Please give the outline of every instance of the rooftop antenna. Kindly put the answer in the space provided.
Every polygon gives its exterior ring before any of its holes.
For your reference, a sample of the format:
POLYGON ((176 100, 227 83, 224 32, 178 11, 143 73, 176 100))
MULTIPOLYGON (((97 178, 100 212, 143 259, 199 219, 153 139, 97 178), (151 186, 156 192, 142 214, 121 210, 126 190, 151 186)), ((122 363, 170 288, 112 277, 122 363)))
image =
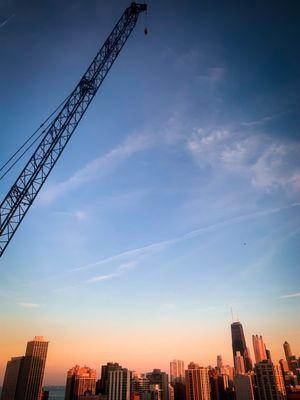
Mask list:
POLYGON ((241 322, 239 320, 239 316, 238 311, 236 314, 237 322, 241 322))
POLYGON ((232 305, 230 308, 231 314, 231 318, 233 324, 234 320, 234 319, 232 305))

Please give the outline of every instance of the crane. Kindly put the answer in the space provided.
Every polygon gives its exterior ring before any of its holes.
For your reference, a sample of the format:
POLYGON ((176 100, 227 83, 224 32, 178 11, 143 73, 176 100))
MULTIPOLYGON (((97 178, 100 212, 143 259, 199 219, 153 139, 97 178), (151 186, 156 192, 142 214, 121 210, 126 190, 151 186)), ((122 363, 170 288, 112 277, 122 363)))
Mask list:
POLYGON ((6 248, 49 175, 75 130, 106 76, 137 23, 140 13, 147 12, 147 5, 133 2, 126 8, 119 20, 75 88, 62 105, 61 109, 49 124, 40 142, 25 166, 3 200, 0 206, 0 257, 2 256, 6 248))

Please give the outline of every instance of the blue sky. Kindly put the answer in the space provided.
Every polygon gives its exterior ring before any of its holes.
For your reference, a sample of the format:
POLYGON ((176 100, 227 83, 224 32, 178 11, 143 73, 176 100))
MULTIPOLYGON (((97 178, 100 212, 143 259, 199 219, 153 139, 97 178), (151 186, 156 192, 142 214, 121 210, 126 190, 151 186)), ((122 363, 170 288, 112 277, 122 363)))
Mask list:
MULTIPOLYGON (((193 358, 202 363, 214 362, 216 354, 223 353, 231 363, 229 328, 231 306, 238 312, 248 334, 262 333, 278 357, 282 354, 281 343, 287 339, 300 351, 299 324, 296 317, 300 296, 299 251, 300 194, 299 77, 298 24, 299 6, 292 2, 274 2, 230 4, 190 1, 153 1, 150 5, 148 20, 149 36, 142 35, 145 22, 143 15, 38 198, 1 260, 0 306, 3 324, 1 356, 6 359, 31 336, 42 333, 54 343, 65 340, 66 361, 55 369, 56 353, 49 365, 51 383, 76 359, 71 342, 83 340, 77 330, 79 321, 93 331, 84 362, 95 363, 92 342, 107 343, 97 357, 122 358, 133 369, 139 360, 148 368, 147 359, 166 368, 168 357, 193 358), (148 335, 159 344, 151 354, 142 345, 133 351, 134 359, 118 346, 124 337, 148 335), (190 347, 182 345, 190 331, 194 332, 190 347), (219 345, 199 350, 212 341, 219 345), (110 346, 116 350, 105 353, 110 346)), ((2 77, 0 99, 1 137, 1 160, 5 161, 9 156, 72 89, 127 4, 123 1, 57 1, 47 2, 2 0, 0 4, 0 72, 2 77)), ((0 187, 2 198, 16 175, 16 170, 0 187)), ((128 353, 135 346, 127 343, 128 353)))

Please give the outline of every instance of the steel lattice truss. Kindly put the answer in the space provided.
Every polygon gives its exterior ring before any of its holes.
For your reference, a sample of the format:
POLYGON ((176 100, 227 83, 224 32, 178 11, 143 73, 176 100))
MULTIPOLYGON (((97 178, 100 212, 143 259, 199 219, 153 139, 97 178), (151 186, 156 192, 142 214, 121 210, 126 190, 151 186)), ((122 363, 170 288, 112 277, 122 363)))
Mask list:
POLYGON ((118 22, 81 79, 79 83, 70 95, 63 107, 50 126, 47 130, 42 140, 26 165, 2 202, 0 208, 0 258, 4 251, 43 185, 52 169, 57 161, 103 81, 135 26, 140 13, 147 10, 147 5, 133 3, 124 12, 118 22))

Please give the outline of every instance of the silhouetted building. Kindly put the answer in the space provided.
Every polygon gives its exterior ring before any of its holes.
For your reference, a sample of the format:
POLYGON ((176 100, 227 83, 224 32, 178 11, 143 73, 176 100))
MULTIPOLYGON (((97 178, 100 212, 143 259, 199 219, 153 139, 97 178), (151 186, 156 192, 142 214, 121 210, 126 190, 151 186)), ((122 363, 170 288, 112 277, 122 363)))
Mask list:
POLYGON ((15 400, 41 400, 42 394, 42 386, 44 374, 45 364, 47 355, 48 345, 49 342, 45 341, 43 337, 37 335, 32 341, 28 342, 25 355, 23 358, 19 371, 19 375, 17 387, 15 396, 15 400))
POLYGON ((229 387, 229 379, 228 375, 224 374, 220 374, 215 370, 211 370, 209 374, 210 390, 210 392, 211 400, 227 400, 227 391, 229 387))
POLYGON ((186 390, 185 383, 183 382, 177 381, 172 384, 174 389, 174 400, 186 400, 186 390))
POLYGON ((19 373, 24 357, 13 357, 7 364, 4 378, 1 396, 1 400, 14 400, 15 398, 16 393, 18 384, 19 377, 19 373))
POLYGON ((210 392, 210 388, 209 377, 207 368, 199 367, 199 365, 194 363, 190 363, 187 370, 185 372, 186 396, 186 400, 211 400, 210 392))
POLYGON ((117 363, 108 362, 107 364, 102 366, 101 369, 101 377, 99 381, 97 383, 97 393, 108 395, 108 388, 109 382, 108 384, 109 376, 109 372, 122 369, 122 366, 121 366, 117 363))
POLYGON ((231 326, 232 346, 233 354, 233 361, 237 352, 239 351, 242 356, 243 356, 245 365, 246 372, 248 372, 252 370, 252 363, 249 351, 246 345, 242 324, 239 322, 235 322, 231 324, 231 326))
POLYGON ((88 395, 95 395, 96 381, 96 371, 88 367, 81 367, 77 365, 69 370, 67 374, 66 389, 65 396, 65 400, 78 400, 79 396, 88 395))
POLYGON ((47 390, 43 390, 42 393, 42 400, 49 400, 49 391, 47 390))
POLYGON ((219 373, 221 373, 221 372, 223 365, 222 355, 217 355, 217 368, 219 373))
POLYGON ((108 389, 107 400, 130 400, 130 396, 131 392, 130 390, 131 378, 131 372, 125 368, 110 370, 108 374, 109 374, 108 379, 108 389))
POLYGON ((280 368, 268 360, 266 360, 256 364, 255 369, 256 374, 258 391, 260 400, 286 400, 286 393, 282 374, 280 368))
POLYGON ((168 374, 164 372, 159 369, 153 369, 153 371, 149 373, 146 374, 146 376, 149 380, 150 385, 159 385, 161 390, 161 399, 164 400, 169 400, 168 380, 168 374))
POLYGON ((288 363, 289 366, 290 364, 290 360, 292 356, 292 353, 290 345, 286 340, 283 345, 284 350, 287 363, 288 363))
POLYGON ((253 388, 252 379, 250 375, 248 374, 238 374, 234 379, 234 383, 236 394, 236 399, 239 400, 254 400, 254 392, 253 388))
POLYGON ((171 383, 172 383, 176 381, 184 381, 184 362, 181 360, 174 360, 170 362, 170 377, 171 383))
POLYGON ((254 350, 255 362, 258 363, 264 360, 267 360, 266 347, 264 341, 263 343, 263 338, 260 334, 260 336, 256 335, 252 335, 253 349, 254 350))

